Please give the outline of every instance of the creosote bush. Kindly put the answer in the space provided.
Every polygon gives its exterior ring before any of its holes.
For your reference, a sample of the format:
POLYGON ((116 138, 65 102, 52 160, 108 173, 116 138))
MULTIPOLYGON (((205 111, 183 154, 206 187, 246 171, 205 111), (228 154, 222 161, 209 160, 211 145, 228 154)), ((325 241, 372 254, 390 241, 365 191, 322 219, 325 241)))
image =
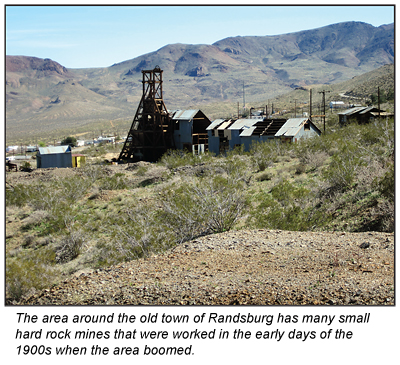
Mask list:
POLYGON ((6 256, 6 296, 12 301, 18 301, 24 296, 32 294, 36 291, 50 286, 57 278, 58 270, 55 266, 55 251, 47 247, 33 251, 29 250, 20 251, 15 257, 6 256))
POLYGON ((203 177, 195 177, 188 179, 178 187, 171 186, 169 190, 163 192, 162 199, 163 208, 160 213, 161 219, 165 227, 173 231, 178 243, 180 243, 198 236, 214 233, 222 232, 230 230, 243 215, 245 212, 248 204, 245 191, 246 179, 246 174, 241 173, 238 161, 233 160, 224 166, 230 174, 219 175, 212 173, 203 177))
POLYGON ((247 221, 247 226, 255 228, 283 229, 287 230, 306 231, 326 223, 328 217, 324 216, 324 211, 316 207, 317 200, 312 191, 304 187, 295 185, 287 181, 281 181, 268 192, 260 191, 256 196, 257 205, 249 214, 247 221))
POLYGON ((135 207, 123 210, 117 215, 110 215, 105 221, 107 228, 108 239, 101 241, 97 244, 97 266, 107 266, 148 256, 154 253, 161 252, 171 247, 175 244, 174 238, 170 232, 161 226, 157 211, 153 207, 141 204, 137 204, 135 207))

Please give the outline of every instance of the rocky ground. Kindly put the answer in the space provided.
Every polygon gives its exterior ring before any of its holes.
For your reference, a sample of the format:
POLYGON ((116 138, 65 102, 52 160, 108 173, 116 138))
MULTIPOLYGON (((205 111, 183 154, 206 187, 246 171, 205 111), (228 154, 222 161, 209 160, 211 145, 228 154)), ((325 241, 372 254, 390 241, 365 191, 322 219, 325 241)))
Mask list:
POLYGON ((394 233, 291 232, 274 230, 256 230, 252 231, 233 231, 200 238, 183 244, 165 253, 99 270, 78 272, 72 277, 54 287, 43 291, 21 301, 19 305, 394 305, 394 233))

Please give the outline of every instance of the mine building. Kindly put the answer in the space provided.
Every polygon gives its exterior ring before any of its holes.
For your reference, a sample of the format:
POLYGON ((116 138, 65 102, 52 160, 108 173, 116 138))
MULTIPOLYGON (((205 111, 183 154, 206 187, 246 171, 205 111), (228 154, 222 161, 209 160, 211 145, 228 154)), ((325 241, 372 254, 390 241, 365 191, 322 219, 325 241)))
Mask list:
POLYGON ((201 110, 195 109, 197 110, 177 110, 170 112, 170 117, 174 126, 174 144, 177 149, 184 150, 198 154, 208 151, 208 135, 206 129, 210 124, 211 122, 201 110))
POLYGON ((249 128, 243 130, 241 134, 240 133, 241 142, 243 145, 245 151, 249 151, 251 144, 259 142, 265 142, 270 141, 275 139, 275 135, 284 124, 286 123, 287 119, 283 118, 266 118, 260 121, 259 121, 249 128))
POLYGON ((274 140, 282 142, 296 142, 301 138, 307 138, 316 135, 321 136, 321 131, 312 122, 309 118, 293 118, 289 119, 281 118, 275 118, 271 119, 267 118, 255 119, 218 119, 212 122, 207 128, 208 133, 209 151, 217 155, 233 149, 238 146, 242 146, 247 153, 254 142, 265 142, 274 140))
POLYGON ((339 124, 342 126, 354 122, 361 124, 365 124, 373 121, 380 116, 393 116, 393 114, 389 114, 375 107, 369 106, 370 107, 362 106, 358 106, 346 110, 342 112, 338 113, 339 119, 339 124))
POLYGON ((159 160, 164 153, 171 149, 186 149, 196 153, 200 153, 207 150, 208 146, 208 139, 206 127, 211 123, 201 110, 177 110, 171 113, 167 110, 166 106, 163 100, 162 79, 162 70, 157 66, 152 70, 142 70, 142 86, 143 88, 142 97, 118 160, 120 162, 131 162, 142 161, 155 162, 159 160))
POLYGON ((302 138, 307 138, 318 135, 319 137, 321 134, 321 132, 317 126, 315 126, 309 118, 292 118, 287 120, 277 132, 274 137, 279 139, 283 142, 296 142, 302 138))

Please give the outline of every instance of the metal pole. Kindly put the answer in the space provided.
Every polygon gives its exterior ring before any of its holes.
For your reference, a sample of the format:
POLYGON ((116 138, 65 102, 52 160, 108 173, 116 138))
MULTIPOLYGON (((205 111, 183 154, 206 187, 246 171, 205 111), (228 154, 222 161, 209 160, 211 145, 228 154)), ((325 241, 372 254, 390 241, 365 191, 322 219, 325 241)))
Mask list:
POLYGON ((380 119, 380 89, 378 86, 378 119, 380 119))
POLYGON ((323 109, 323 116, 324 130, 324 134, 325 132, 325 125, 326 119, 325 114, 326 116, 325 111, 325 93, 329 93, 331 91, 328 91, 324 90, 318 93, 322 93, 322 97, 323 109))

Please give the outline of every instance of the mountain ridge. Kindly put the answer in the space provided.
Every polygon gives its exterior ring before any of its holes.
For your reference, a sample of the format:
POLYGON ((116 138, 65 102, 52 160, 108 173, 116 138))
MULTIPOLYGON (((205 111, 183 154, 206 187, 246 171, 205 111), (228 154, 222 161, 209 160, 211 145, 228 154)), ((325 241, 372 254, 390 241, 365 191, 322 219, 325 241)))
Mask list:
POLYGON ((394 62, 394 24, 377 27, 361 22, 343 22, 319 28, 274 36, 241 36, 225 38, 210 45, 204 44, 195 45, 178 43, 165 45, 157 50, 104 68, 69 69, 52 60, 26 56, 6 56, 6 127, 7 137, 15 137, 22 128, 40 128, 41 132, 55 130, 61 124, 76 128, 98 121, 132 120, 142 93, 142 79, 141 70, 160 66, 163 71, 163 86, 164 100, 169 109, 199 108, 203 105, 215 102, 242 102, 245 96, 247 102, 261 102, 296 89, 313 85, 339 83, 394 62))

